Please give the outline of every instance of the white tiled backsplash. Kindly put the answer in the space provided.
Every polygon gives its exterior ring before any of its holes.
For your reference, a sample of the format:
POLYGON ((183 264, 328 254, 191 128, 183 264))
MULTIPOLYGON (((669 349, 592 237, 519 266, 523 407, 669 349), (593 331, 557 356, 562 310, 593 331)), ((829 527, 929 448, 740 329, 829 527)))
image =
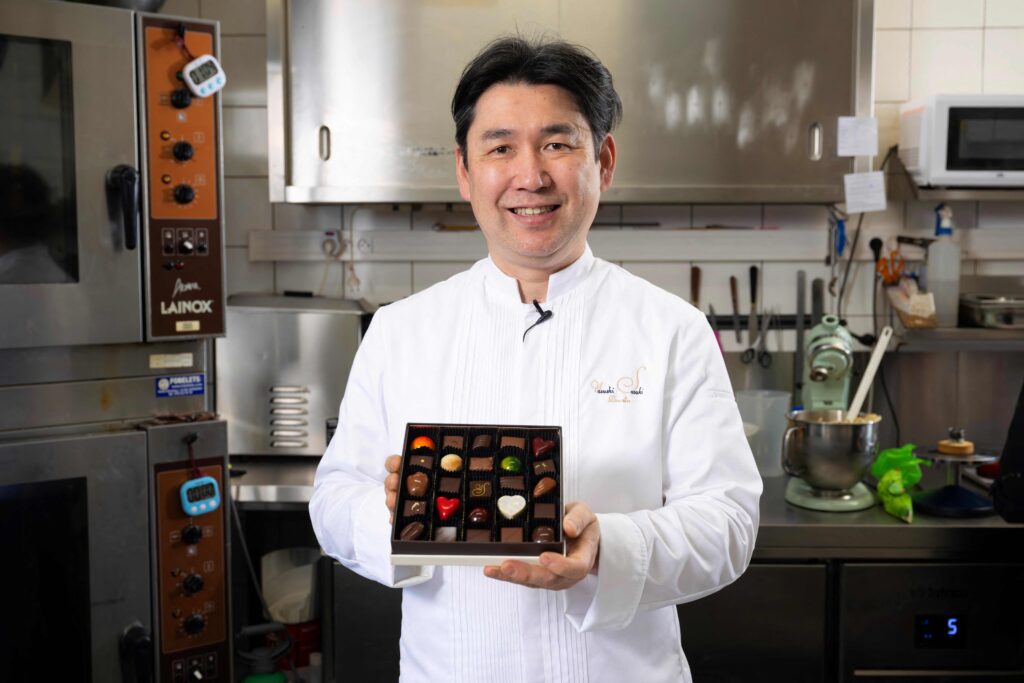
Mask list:
MULTIPOLYGON (((339 262, 250 262, 247 235, 252 230, 430 230, 438 223, 451 227, 475 224, 468 207, 351 206, 269 205, 267 190, 267 130, 264 48, 266 28, 265 3, 260 0, 168 0, 163 10, 166 14, 220 19, 224 62, 231 78, 224 105, 228 288, 230 292, 304 290, 329 296, 391 301, 421 290, 469 266, 469 262, 408 261, 343 263, 339 262)), ((875 113, 879 120, 879 153, 875 165, 898 137, 898 104, 914 97, 940 92, 1024 93, 1024 0, 875 0, 875 113)), ((829 275, 823 260, 751 262, 749 254, 730 262, 696 247, 656 262, 621 263, 624 267, 683 297, 690 297, 690 266, 703 269, 701 305, 713 304, 720 315, 731 312, 728 275, 739 277, 741 316, 747 311, 749 265, 758 265, 762 272, 761 307, 779 306, 792 314, 797 269, 806 271, 808 280, 829 275)), ((703 227, 710 224, 795 231, 826 231, 826 211, 820 206, 725 205, 649 206, 601 206, 595 229, 605 230, 703 227)), ((956 202, 952 206, 959 229, 969 231, 1018 229, 1024 241, 1024 202, 956 202)), ((934 221, 931 203, 892 203, 885 212, 865 215, 864 228, 873 235, 910 234, 931 235, 934 221)), ((867 330, 871 308, 872 274, 868 263, 856 263, 844 307, 855 326, 867 330)), ((964 274, 1024 275, 1024 260, 999 259, 997 252, 963 263, 964 274)), ((733 334, 722 334, 727 350, 735 346, 733 334)), ((792 332, 784 336, 785 347, 792 349, 792 332)), ((709 246, 716 232, 708 231, 709 246)))

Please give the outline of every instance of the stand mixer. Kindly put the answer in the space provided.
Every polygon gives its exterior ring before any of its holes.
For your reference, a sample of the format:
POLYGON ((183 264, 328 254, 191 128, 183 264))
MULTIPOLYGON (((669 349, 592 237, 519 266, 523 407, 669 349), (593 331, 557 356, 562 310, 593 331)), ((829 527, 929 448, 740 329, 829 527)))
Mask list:
POLYGON ((782 460, 785 471, 793 477, 786 487, 785 500, 793 505, 819 511, 855 511, 872 507, 875 502, 871 491, 860 481, 878 452, 878 420, 860 423, 843 422, 849 399, 853 359, 851 335, 834 315, 826 315, 808 334, 803 390, 804 410, 791 412, 787 417, 791 423, 784 437, 782 460))

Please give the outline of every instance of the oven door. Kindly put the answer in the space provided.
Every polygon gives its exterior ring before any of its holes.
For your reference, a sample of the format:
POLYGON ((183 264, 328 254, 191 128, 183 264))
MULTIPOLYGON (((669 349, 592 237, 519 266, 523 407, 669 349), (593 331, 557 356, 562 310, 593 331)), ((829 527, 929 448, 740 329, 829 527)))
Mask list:
MULTIPOLYGON (((97 434, 28 439, 0 442, 0 533, 5 550, 0 576, 6 589, 0 643, 0 679, 16 681, 122 681, 123 670, 135 676, 134 662, 122 669, 122 635, 135 624, 139 633, 151 631, 151 615, 146 434, 138 430, 97 434)), ((152 668, 152 650, 138 651, 147 672, 152 668)))
POLYGON ((143 340, 137 198, 132 201, 131 172, 115 173, 120 184, 108 188, 108 173, 117 167, 139 168, 136 115, 136 79, 132 12, 67 2, 0 2, 0 159, 0 348, 134 342, 143 340))

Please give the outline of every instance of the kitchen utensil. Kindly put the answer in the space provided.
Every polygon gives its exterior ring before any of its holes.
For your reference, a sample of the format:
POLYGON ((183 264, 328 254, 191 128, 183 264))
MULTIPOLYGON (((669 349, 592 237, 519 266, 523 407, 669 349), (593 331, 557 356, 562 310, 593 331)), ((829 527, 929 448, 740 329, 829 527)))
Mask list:
POLYGON ((761 329, 756 341, 749 347, 745 350, 741 356, 741 361, 746 364, 751 363, 756 356, 759 365, 764 368, 769 368, 772 362, 772 357, 766 348, 767 339, 772 321, 773 316, 766 312, 761 319, 761 329))
POLYGON ((759 270, 757 266, 751 266, 749 271, 750 277, 750 298, 751 296, 750 311, 748 321, 748 343, 753 347, 754 341, 758 333, 757 308, 757 300, 758 280, 759 270))
POLYGON ((789 409, 791 396, 788 392, 771 390, 744 390, 736 392, 736 401, 761 477, 779 476, 783 474, 781 463, 781 454, 782 438, 787 426, 786 416, 789 409), (754 425, 754 430, 749 429, 746 425, 754 425))
POLYGON ((732 306, 733 327, 737 343, 742 343, 742 335, 739 316, 738 295, 738 279, 734 276, 730 276, 730 291, 732 306))
POLYGON ((850 380, 852 367, 852 338, 847 330, 834 315, 824 315, 820 324, 810 329, 805 353, 807 360, 804 364, 803 407, 807 410, 845 410, 849 401, 850 380))
POLYGON ((694 307, 701 309, 700 302, 701 274, 701 268, 698 266, 691 266, 690 276, 691 275, 690 287, 691 291, 691 302, 694 307))
POLYGON ((851 420, 858 415, 869 390, 873 382, 873 379, 893 333, 891 326, 884 326, 881 331, 871 355, 866 369, 861 379, 860 383, 848 410, 848 415, 851 420))
POLYGON ((824 313, 824 290, 825 284, 823 279, 819 278, 815 278, 812 282, 811 303, 811 323, 812 327, 820 324, 824 313))
POLYGON ((878 452, 878 427, 880 419, 855 424, 842 422, 845 412, 838 410, 792 411, 787 416, 790 425, 784 433, 781 464, 786 473, 796 477, 787 484, 785 499, 793 505, 823 511, 850 511, 866 509, 874 505, 874 496, 861 481, 878 452))
POLYGON ((796 341, 794 357, 794 375, 793 406, 802 406, 804 331, 806 276, 806 272, 801 270, 797 272, 796 333, 796 341))
POLYGON ((885 285, 890 286, 898 284, 905 266, 905 260, 898 250, 892 250, 888 257, 879 259, 876 264, 876 270, 885 285))
POLYGON ((720 332, 715 311, 713 305, 709 304, 709 321, 714 333, 717 342, 721 351, 724 353, 724 348, 722 344, 720 332))

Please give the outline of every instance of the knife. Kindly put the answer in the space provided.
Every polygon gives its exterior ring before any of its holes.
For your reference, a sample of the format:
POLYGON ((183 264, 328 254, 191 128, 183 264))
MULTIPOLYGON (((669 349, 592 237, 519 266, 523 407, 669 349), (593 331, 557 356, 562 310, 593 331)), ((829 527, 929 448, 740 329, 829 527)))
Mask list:
POLYGON ((751 266, 749 271, 750 275, 750 294, 751 298, 750 311, 748 322, 748 340, 749 346, 753 346, 757 336, 758 331, 757 308, 757 300, 758 278, 759 270, 757 266, 751 266))
POLYGON ((717 321, 717 317, 713 305, 709 304, 709 314, 708 318, 720 350, 724 355, 724 348, 722 344, 720 332, 717 321))
POLYGON ((824 313, 824 294, 825 284, 823 279, 819 278, 815 278, 812 282, 811 307, 811 325, 815 326, 820 323, 824 313))
POLYGON ((797 273, 796 332, 796 344, 794 358, 794 374, 792 406, 802 406, 803 368, 805 300, 806 280, 806 272, 800 269, 797 273))
POLYGON ((691 293, 691 302, 694 307, 701 309, 700 302, 701 272, 701 268, 698 266, 691 266, 691 279, 690 283, 691 293))
POLYGON ((739 315, 738 296, 738 282, 736 276, 730 276, 730 289, 732 305, 732 311, 733 327, 735 334, 737 343, 742 344, 742 335, 739 315))

